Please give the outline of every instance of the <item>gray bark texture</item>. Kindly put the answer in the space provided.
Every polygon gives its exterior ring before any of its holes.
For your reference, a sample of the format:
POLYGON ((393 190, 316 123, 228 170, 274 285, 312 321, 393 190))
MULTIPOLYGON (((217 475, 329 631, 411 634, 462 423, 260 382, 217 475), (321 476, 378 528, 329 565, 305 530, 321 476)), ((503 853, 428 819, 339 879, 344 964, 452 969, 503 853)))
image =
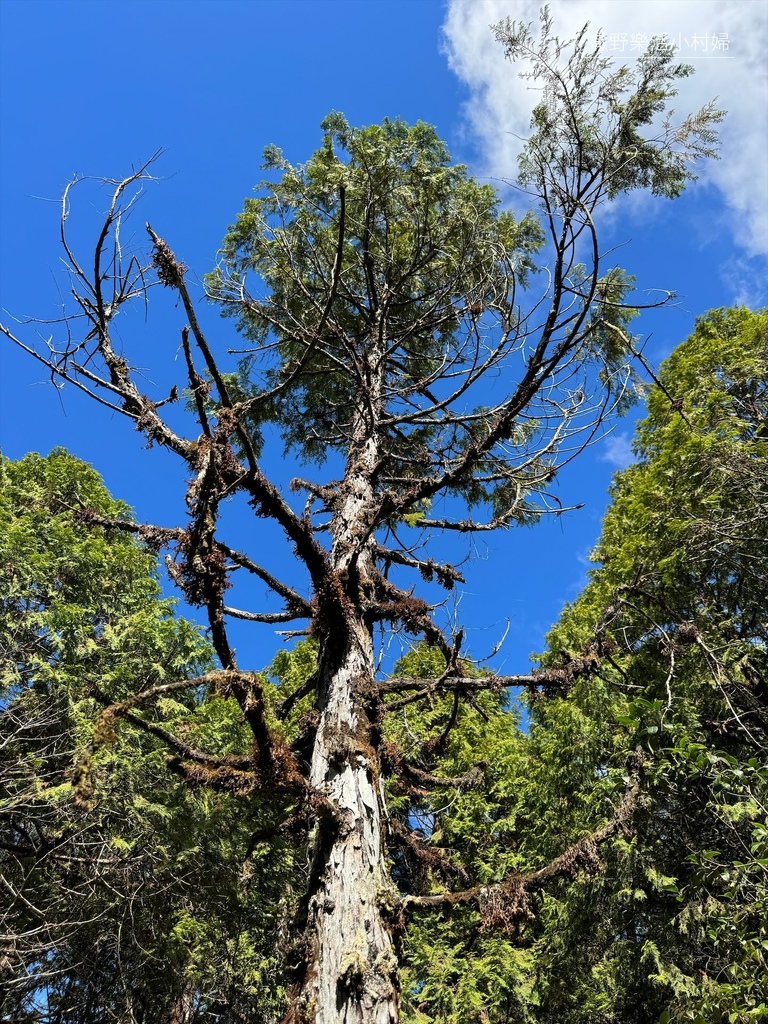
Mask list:
POLYGON ((366 696, 374 692, 375 672, 372 633, 361 612, 366 582, 373 560, 372 518, 379 507, 372 481, 378 457, 376 422, 378 380, 372 380, 370 394, 361 397, 344 480, 332 524, 332 567, 342 593, 341 608, 325 626, 318 671, 317 704, 319 714, 309 780, 312 787, 326 797, 334 812, 333 821, 321 818, 314 835, 311 895, 308 902, 305 940, 308 944, 306 973, 286 1020, 319 1024, 395 1024, 399 1018, 398 962, 393 947, 391 916, 385 910, 399 900, 389 876, 382 833, 384 809, 374 731, 379 727, 366 711, 366 696))
POLYGON ((378 789, 378 771, 368 736, 371 725, 354 698, 360 681, 371 677, 372 663, 370 637, 360 629, 325 688, 325 706, 320 719, 311 770, 311 783, 326 794, 340 815, 330 842, 316 836, 315 856, 319 861, 319 885, 310 903, 308 930, 313 947, 302 999, 316 1024, 393 1024, 397 1019, 398 997, 396 981, 397 967, 389 926, 381 911, 390 889, 382 841, 382 810, 378 789))

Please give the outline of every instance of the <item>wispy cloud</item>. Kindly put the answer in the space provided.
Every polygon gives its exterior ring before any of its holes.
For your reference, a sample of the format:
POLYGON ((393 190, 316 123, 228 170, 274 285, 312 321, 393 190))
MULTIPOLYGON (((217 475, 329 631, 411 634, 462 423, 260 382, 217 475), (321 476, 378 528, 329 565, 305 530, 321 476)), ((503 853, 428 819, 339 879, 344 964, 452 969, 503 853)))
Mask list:
POLYGON ((625 432, 612 432, 602 443, 604 447, 599 456, 600 460, 608 463, 618 469, 625 469, 636 460, 632 450, 632 438, 630 434, 625 432))
POLYGON ((731 292, 733 305, 744 305, 755 310, 768 304, 768 255, 762 255, 752 260, 735 257, 726 260, 720 267, 720 276, 731 292))
MULTIPOLYGON (((559 36, 571 37, 588 21, 606 34, 606 48, 624 63, 637 57, 643 38, 665 34, 679 46, 679 59, 693 63, 697 74, 681 82, 678 109, 687 113, 717 97, 718 105, 729 112, 721 128, 721 160, 708 162, 701 170, 701 181, 716 186, 729 210, 728 225, 735 243, 750 257, 768 252, 768 82, 768 4, 743 0, 630 0, 554 0, 549 4, 559 36)), ((488 26, 506 18, 536 23, 540 6, 538 0, 449 0, 444 29, 445 50, 452 69, 471 91, 465 114, 469 128, 481 146, 488 175, 514 179, 518 153, 529 130, 530 114, 538 96, 505 59, 488 26)))

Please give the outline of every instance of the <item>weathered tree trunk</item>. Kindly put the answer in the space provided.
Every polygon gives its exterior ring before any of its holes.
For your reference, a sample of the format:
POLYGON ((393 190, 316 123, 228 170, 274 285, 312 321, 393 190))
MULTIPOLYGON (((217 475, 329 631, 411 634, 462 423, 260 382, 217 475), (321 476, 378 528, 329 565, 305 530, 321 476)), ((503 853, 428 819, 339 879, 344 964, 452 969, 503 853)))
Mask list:
POLYGON ((392 898, 381 833, 382 818, 376 758, 370 740, 370 724, 359 699, 361 684, 372 678, 371 638, 364 627, 355 630, 330 678, 321 683, 324 698, 311 769, 311 784, 326 794, 339 813, 337 820, 319 825, 314 852, 317 883, 310 901, 306 934, 311 947, 307 952, 308 969, 301 994, 306 1018, 319 1024, 394 1024, 398 1019, 397 965, 392 946, 390 923, 383 917, 382 908, 392 898))
POLYGON ((332 565, 344 599, 334 613, 335 622, 322 622, 322 598, 319 594, 321 648, 318 674, 316 706, 319 716, 310 772, 310 784, 326 798, 336 811, 332 821, 321 817, 314 839, 312 880, 306 920, 306 971, 298 1001, 287 1019, 316 1024, 396 1024, 399 1018, 399 992, 397 963, 393 948, 390 906, 397 897, 386 866, 382 827, 383 806, 375 732, 379 725, 367 714, 374 685, 374 656, 371 629, 364 616, 366 582, 372 561, 372 517, 377 507, 372 483, 379 451, 371 392, 360 403, 339 500, 332 519, 332 565))

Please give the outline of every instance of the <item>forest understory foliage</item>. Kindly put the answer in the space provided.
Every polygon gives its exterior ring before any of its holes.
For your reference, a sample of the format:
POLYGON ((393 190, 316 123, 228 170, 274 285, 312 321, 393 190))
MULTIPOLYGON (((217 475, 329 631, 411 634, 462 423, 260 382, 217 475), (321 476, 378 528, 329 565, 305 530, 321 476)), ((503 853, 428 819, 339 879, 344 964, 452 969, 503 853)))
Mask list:
POLYGON ((637 310, 631 276, 602 255, 595 215, 603 204, 637 187, 673 199, 716 145, 714 107, 673 123, 669 104, 688 68, 657 40, 631 69, 615 69, 585 34, 561 43, 544 11, 540 37, 509 21, 495 28, 507 55, 543 86, 518 179, 539 207, 519 220, 450 156, 431 126, 390 121, 356 130, 338 113, 325 120, 321 147, 304 165, 291 165, 274 146, 265 151, 266 178, 229 231, 205 292, 241 332, 237 351, 204 325, 186 266, 149 225, 150 253, 124 248, 121 226, 150 170, 117 181, 91 253, 80 259, 69 225, 77 181, 64 194, 61 232, 74 306, 58 321, 62 336, 36 346, 1 328, 56 378, 128 418, 148 443, 178 456, 188 476, 184 525, 140 524, 106 492, 96 472, 62 451, 2 464, 2 793, 0 837, 2 1013, 21 1024, 266 1022, 333 1024, 536 1021, 755 1020, 764 1011, 765 663, 765 314, 714 311, 657 375, 637 442, 638 466, 618 478, 593 581, 556 627, 537 673, 482 674, 464 649, 464 637, 412 583, 463 586, 465 570, 440 559, 441 535, 476 537, 558 513, 552 480, 631 399, 639 344, 627 329, 637 310), (176 301, 185 377, 152 398, 113 324, 154 287, 176 301), (228 625, 235 619, 285 629, 297 643, 260 672, 239 663, 228 625), (267 521, 284 540, 304 583, 274 572, 259 528, 267 521), (308 473, 283 490, 265 472, 273 440, 308 473), (206 621, 204 634, 160 595, 158 553, 170 580, 206 621), (237 574, 250 576, 273 600, 263 611, 229 604, 237 574), (237 497, 254 515, 241 537, 227 537, 226 504, 237 497), (530 728, 522 732, 508 698, 511 685, 529 690, 530 728), (394 639, 406 652, 390 674, 380 672, 379 652, 394 639))

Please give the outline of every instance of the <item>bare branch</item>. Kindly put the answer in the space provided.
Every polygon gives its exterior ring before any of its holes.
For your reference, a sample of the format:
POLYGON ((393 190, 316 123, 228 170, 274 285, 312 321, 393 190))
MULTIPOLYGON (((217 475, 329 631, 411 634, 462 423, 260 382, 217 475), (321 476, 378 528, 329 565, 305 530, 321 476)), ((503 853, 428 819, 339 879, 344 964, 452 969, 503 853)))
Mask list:
POLYGON ((593 875, 601 866, 596 852, 600 846, 619 832, 626 833, 630 830, 632 817, 640 797, 640 770, 642 766, 642 755, 638 752, 632 770, 632 782, 626 791, 616 812, 604 825, 571 845, 560 855, 538 870, 525 874, 510 875, 503 882, 490 886, 477 886, 458 892, 446 892, 428 896, 406 895, 402 900, 403 908, 440 908, 458 905, 479 904, 485 918, 496 917, 500 911, 504 916, 492 922, 498 924, 513 924, 515 918, 532 916, 527 899, 520 899, 520 894, 528 894, 542 890, 558 878, 574 879, 581 871, 593 875))

